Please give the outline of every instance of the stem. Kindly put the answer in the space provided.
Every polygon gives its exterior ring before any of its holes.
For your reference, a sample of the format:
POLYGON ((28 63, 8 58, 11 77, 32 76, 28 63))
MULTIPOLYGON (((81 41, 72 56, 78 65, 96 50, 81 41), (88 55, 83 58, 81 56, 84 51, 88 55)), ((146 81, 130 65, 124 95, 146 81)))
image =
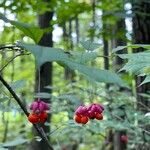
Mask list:
MULTIPOLYGON (((24 105, 20 99, 13 90, 8 83, 4 80, 2 76, 0 74, 0 80, 3 84, 8 90, 16 101, 17 101, 18 104, 21 108, 27 117, 28 117, 29 113, 24 105)), ((45 142, 48 146, 49 148, 49 150, 53 150, 53 149, 48 140, 47 141, 47 137, 44 136, 39 127, 37 124, 33 124, 34 128, 36 129, 40 136, 45 142)))
POLYGON ((19 56, 26 55, 30 55, 30 53, 25 54, 21 54, 21 53, 17 55, 10 59, 0 70, 1 73, 9 64, 10 63, 16 58, 19 56))

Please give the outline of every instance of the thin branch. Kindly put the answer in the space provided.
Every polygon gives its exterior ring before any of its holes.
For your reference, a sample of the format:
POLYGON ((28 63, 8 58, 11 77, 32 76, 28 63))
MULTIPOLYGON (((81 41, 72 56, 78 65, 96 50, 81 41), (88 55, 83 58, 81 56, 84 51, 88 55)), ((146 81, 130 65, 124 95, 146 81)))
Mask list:
MULTIPOLYGON (((29 113, 24 105, 20 99, 10 86, 3 78, 0 74, 0 80, 10 93, 17 102, 18 104, 21 108, 27 117, 28 117, 29 113)), ((42 132, 41 131, 41 130, 37 124, 33 124, 34 128, 36 129, 40 136, 43 140, 43 142, 44 140, 47 145, 48 145, 49 149, 49 150, 53 150, 53 149, 48 140, 46 136, 45 138, 45 134, 44 136, 42 132)))
POLYGON ((19 47, 15 45, 2 45, 4 46, 0 46, 0 50, 8 49, 15 50, 19 50, 20 51, 21 50, 20 47, 19 47))
POLYGON ((17 55, 10 59, 0 70, 1 73, 8 65, 10 63, 16 58, 19 56, 26 55, 30 55, 30 53, 24 54, 21 53, 17 55))

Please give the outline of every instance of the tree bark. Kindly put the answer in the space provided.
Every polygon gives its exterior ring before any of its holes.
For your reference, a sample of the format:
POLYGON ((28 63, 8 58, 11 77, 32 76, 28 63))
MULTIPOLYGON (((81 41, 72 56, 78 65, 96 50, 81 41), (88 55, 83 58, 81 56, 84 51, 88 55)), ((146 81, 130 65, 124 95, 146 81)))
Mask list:
MULTIPOLYGON (((117 19, 116 26, 116 27, 114 31, 115 31, 115 35, 117 35, 114 41, 115 47, 119 46, 123 46, 127 45, 127 40, 125 35, 126 31, 125 24, 125 20, 126 19, 122 18, 118 20, 117 19)), ((114 136, 114 141, 113 139, 114 145, 114 150, 126 150, 127 148, 127 144, 122 142, 121 140, 121 136, 124 135, 126 135, 126 131, 124 130, 117 130, 119 131, 115 131, 114 136)), ((115 59, 114 66, 118 66, 115 69, 117 72, 120 67, 120 66, 124 65, 123 64, 123 60, 121 59, 117 56, 115 59)), ((120 111, 125 111, 125 108, 122 106, 118 107, 118 109, 122 110, 120 111)), ((127 89, 123 88, 121 88, 118 90, 126 92, 127 89)), ((125 50, 123 51, 119 51, 118 54, 124 53, 127 51, 125 50)), ((125 115, 122 115, 118 117, 121 117, 119 118, 125 119, 125 115)))
MULTIPOLYGON (((136 44, 150 44, 150 3, 147 1, 139 1, 137 2, 132 4, 134 16, 133 19, 133 42, 136 44)), ((148 93, 148 92, 150 89, 150 83, 145 84, 141 86, 137 86, 142 82, 145 77, 137 77, 136 75, 136 87, 137 105, 137 109, 145 113, 149 111, 143 106, 147 106, 147 109, 150 105, 150 102, 144 97, 140 96, 139 93, 148 93)), ((148 142, 144 137, 145 137, 144 134, 146 133, 143 133, 143 139, 144 143, 142 144, 138 144, 137 149, 138 150, 145 149, 145 150, 149 149, 150 146, 148 142)), ((140 52, 145 50, 143 48, 139 48, 134 51, 136 52, 140 52)), ((148 125, 144 127, 146 130, 150 130, 150 126, 148 125)), ((142 122, 139 122, 139 124, 142 124, 142 122)))
MULTIPOLYGON (((40 92, 42 92, 51 93, 52 91, 48 89, 47 89, 44 87, 49 85, 52 86, 52 63, 50 62, 48 62, 44 64, 40 67, 40 70, 36 70, 35 87, 35 92, 39 92, 38 90, 38 86, 40 83, 40 92), (39 79, 39 73, 40 75, 40 82, 39 79)), ((45 28, 52 27, 50 24, 50 20, 51 21, 53 16, 53 12, 48 11, 38 17, 39 25, 41 28, 45 28)), ((53 45, 52 36, 52 32, 48 32, 44 34, 39 43, 39 45, 43 46, 52 47, 53 45)), ((43 141, 39 142, 38 142, 35 140, 33 140, 31 144, 31 150, 49 150, 49 148, 43 141)), ((50 127, 42 124, 41 126, 42 126, 46 134, 50 132, 50 127)), ((41 99, 44 101, 48 103, 50 103, 50 99, 41 99)), ((50 122, 51 115, 49 115, 47 121, 50 122)), ((45 0, 45 2, 50 2, 50 0, 45 0)), ((36 136, 37 133, 34 131, 36 136)))
MULTIPOLYGON (((133 11, 134 15, 133 20, 133 42, 136 44, 150 44, 150 3, 145 1, 145 2, 140 1, 138 2, 133 4, 133 11)), ((136 77, 136 83, 137 87, 136 92, 137 90, 137 95, 138 109, 144 111, 146 111, 144 107, 142 107, 140 103, 145 104, 143 105, 149 106, 150 104, 146 99, 138 94, 141 93, 147 93, 150 89, 150 83, 145 84, 141 86, 137 86, 143 81, 144 77, 136 77)), ((145 51, 143 50, 145 49, 140 48, 138 50, 137 48, 135 52, 145 51)))

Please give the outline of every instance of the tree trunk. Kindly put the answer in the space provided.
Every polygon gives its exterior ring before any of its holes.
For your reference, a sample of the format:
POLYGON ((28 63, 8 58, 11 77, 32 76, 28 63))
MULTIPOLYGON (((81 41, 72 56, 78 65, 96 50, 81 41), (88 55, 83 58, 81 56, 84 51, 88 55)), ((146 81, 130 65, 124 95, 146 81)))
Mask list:
MULTIPOLYGON (((126 45, 125 28, 125 20, 121 18, 122 19, 118 18, 120 19, 116 18, 119 20, 116 20, 116 24, 112 31, 113 35, 113 39, 111 39, 107 33, 106 32, 110 27, 104 21, 103 26, 104 33, 103 37, 104 51, 104 56, 107 56, 105 57, 104 58, 104 69, 109 69, 109 57, 108 59, 109 53, 109 47, 108 38, 110 38, 111 40, 111 48, 116 48, 114 47, 126 45)), ((113 131, 111 128, 106 139, 106 149, 113 150, 125 150, 126 148, 126 144, 121 142, 121 135, 125 135, 127 133, 124 130, 120 131, 113 131)), ((112 68, 115 69, 117 72, 118 70, 118 69, 123 63, 122 59, 121 59, 118 57, 116 57, 114 62, 113 63, 114 65, 112 66, 117 66, 116 68, 112 68)), ((106 85, 107 90, 109 87, 109 85, 106 85)), ((124 116, 119 116, 123 119, 124 119, 124 116)), ((120 87, 120 91, 126 89, 121 89, 120 87)), ((124 53, 126 51, 121 51, 122 54, 122 52, 124 53)), ((119 108, 117 109, 121 109, 123 108, 119 108)))
MULTIPOLYGON (((119 46, 123 46, 127 45, 126 40, 127 42, 125 34, 126 33, 125 24, 125 20, 126 19, 122 18, 118 20, 117 19, 116 27, 114 31, 115 31, 115 35, 118 35, 115 38, 114 42, 114 46, 116 47, 119 46)), ((122 135, 126 135, 126 131, 124 130, 117 130, 119 131, 115 131, 114 136, 114 141, 113 139, 114 145, 114 150, 123 150, 127 149, 127 144, 122 142, 121 141, 121 137, 122 135)), ((119 67, 123 65, 123 60, 118 57, 116 57, 115 60, 114 64, 116 64, 113 66, 118 66, 114 69, 117 71, 119 70, 117 69, 121 68, 119 67)), ((120 111, 125 111, 125 108, 122 106, 118 107, 118 109, 122 110, 120 111)), ((125 88, 121 88, 118 90, 126 92, 126 89, 125 88)), ((124 51, 120 51, 118 52, 119 54, 127 52, 126 51, 125 49, 124 51)), ((121 117, 119 118, 125 119, 125 115, 122 115, 118 117, 121 117)))
MULTIPOLYGON (((72 25, 72 19, 69 20, 68 33, 68 38, 69 44, 68 49, 74 50, 73 49, 74 47, 72 35, 73 26, 72 25)), ((68 67, 66 65, 64 72, 64 76, 66 80, 71 80, 69 81, 74 82, 75 81, 74 77, 75 79, 75 72, 68 67)), ((66 31, 65 29, 64 31, 66 31)))
MULTIPOLYGON (((138 1, 140 2, 133 3, 132 8, 133 6, 133 11, 134 15, 133 20, 133 42, 136 44, 150 44, 150 3, 145 1, 138 1)), ((139 93, 148 93, 148 92, 150 89, 150 83, 145 84, 141 86, 137 86, 143 81, 144 77, 136 77, 136 84, 137 102, 137 106, 138 110, 145 112, 149 112, 148 111, 145 106, 149 107, 150 106, 150 102, 144 97, 140 96, 139 93)), ((148 150, 150 146, 148 143, 146 146, 146 141, 147 143, 149 142, 144 139, 144 143, 143 144, 139 144, 137 150, 143 150, 141 149, 148 150)), ((140 48, 138 50, 137 48, 135 52, 145 51, 143 50, 145 49, 140 48)), ((150 128, 150 126, 148 125, 144 127, 146 128, 144 129, 149 130, 150 128)), ((142 122, 139 122, 139 124, 142 124, 142 122)), ((143 138, 145 133, 145 131, 143 134, 143 138)))
MULTIPOLYGON (((40 67, 40 71, 38 70, 36 70, 35 88, 35 92, 39 92, 38 89, 39 81, 40 83, 40 92, 52 93, 51 92, 53 91, 49 91, 51 90, 45 88, 45 86, 52 85, 52 64, 51 62, 47 62, 40 67), (40 82, 39 79, 39 73, 40 75, 40 82)), ((53 12, 48 11, 38 17, 39 25, 41 28, 45 28, 50 27, 50 21, 51 21, 53 16, 53 12)), ((48 32, 44 34, 39 43, 39 45, 50 47, 54 46, 53 45, 52 38, 52 32, 48 32)), ((47 150, 49 149, 46 144, 43 141, 39 142, 35 141, 37 140, 33 140, 31 144, 31 150, 47 150)), ((50 132, 50 128, 49 126, 41 125, 43 128, 46 134, 50 132)), ((48 103, 50 103, 50 99, 41 99, 44 101, 48 103)), ((50 122, 51 115, 50 114, 47 121, 50 122)), ((50 2, 50 0, 45 0, 45 2, 50 2)), ((35 135, 37 135, 36 131, 34 131, 35 133, 35 135)))
POLYGON ((76 16, 75 21, 76 34, 76 43, 79 44, 79 40, 80 36, 79 31, 79 20, 78 16, 76 16))
MULTIPOLYGON (((145 1, 146 2, 140 2, 133 4, 133 11, 134 15, 133 20, 133 41, 136 45, 136 43, 141 44, 150 44, 150 3, 145 1)), ((137 86, 136 92, 137 90, 137 97, 138 109, 144 111, 146 111, 144 107, 141 106, 141 103, 147 106, 150 104, 146 99, 138 94, 141 93, 147 93, 150 89, 150 83, 142 85, 143 86, 138 86, 143 80, 145 78, 141 77, 136 77, 136 82, 137 86)), ((144 51, 144 49, 140 48, 135 50, 137 51, 136 52, 144 51)))

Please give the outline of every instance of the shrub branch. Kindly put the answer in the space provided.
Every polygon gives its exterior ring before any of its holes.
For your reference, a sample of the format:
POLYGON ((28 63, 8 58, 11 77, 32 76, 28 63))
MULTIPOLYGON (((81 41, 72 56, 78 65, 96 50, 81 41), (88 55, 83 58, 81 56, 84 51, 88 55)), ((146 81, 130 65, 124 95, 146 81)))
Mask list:
MULTIPOLYGON (((0 74, 0 80, 2 83, 7 89, 11 94, 21 108, 26 116, 28 117, 29 113, 24 105, 20 99, 8 83, 4 80, 2 76, 0 74)), ((46 134, 45 133, 42 129, 42 132, 40 128, 37 124, 33 124, 34 128, 36 129, 43 141, 46 141, 44 142, 48 145, 49 149, 49 150, 53 150, 53 149, 48 140, 47 137, 45 137, 46 134)))

